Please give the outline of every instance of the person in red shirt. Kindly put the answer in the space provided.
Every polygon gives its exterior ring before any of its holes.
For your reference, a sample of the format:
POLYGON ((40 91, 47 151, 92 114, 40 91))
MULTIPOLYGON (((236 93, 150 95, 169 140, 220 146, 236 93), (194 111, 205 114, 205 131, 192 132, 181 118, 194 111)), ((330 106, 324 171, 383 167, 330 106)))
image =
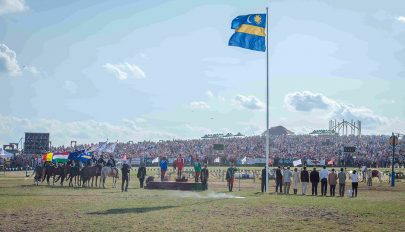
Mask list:
POLYGON ((184 166, 185 160, 183 159, 181 153, 176 160, 177 172, 177 178, 179 178, 179 180, 182 176, 182 170, 184 166))

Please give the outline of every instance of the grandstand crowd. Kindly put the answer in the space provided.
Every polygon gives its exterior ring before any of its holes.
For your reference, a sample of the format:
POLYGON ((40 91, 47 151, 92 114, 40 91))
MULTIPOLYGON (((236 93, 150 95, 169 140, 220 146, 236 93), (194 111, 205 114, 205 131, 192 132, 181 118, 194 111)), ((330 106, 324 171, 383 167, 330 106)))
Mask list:
MULTIPOLYGON (((292 163, 292 160, 301 159, 304 165, 306 160, 310 159, 315 160, 325 160, 325 162, 337 166, 360 166, 365 165, 371 167, 389 167, 392 162, 392 147, 389 143, 389 136, 364 135, 359 136, 323 136, 301 135, 279 135, 281 136, 270 136, 270 159, 272 164, 276 166, 285 163, 292 163), (356 152, 348 154, 341 151, 344 146, 352 146, 356 147, 356 152)), ((183 140, 147 141, 134 143, 130 142, 118 142, 112 154, 117 158, 126 157, 128 160, 146 157, 153 159, 156 157, 176 157, 180 154, 191 159, 199 158, 204 161, 212 164, 217 157, 221 157, 221 163, 226 164, 243 159, 265 158, 265 136, 251 136, 249 137, 204 139, 183 140), (224 144, 224 150, 214 150, 214 144, 224 144)), ((82 144, 72 147, 68 146, 52 147, 50 151, 67 152, 89 148, 95 144, 82 144)), ((11 166, 19 167, 29 164, 32 157, 20 155, 14 157, 9 161, 11 166)), ((398 146, 395 164, 404 165, 404 150, 398 146)))

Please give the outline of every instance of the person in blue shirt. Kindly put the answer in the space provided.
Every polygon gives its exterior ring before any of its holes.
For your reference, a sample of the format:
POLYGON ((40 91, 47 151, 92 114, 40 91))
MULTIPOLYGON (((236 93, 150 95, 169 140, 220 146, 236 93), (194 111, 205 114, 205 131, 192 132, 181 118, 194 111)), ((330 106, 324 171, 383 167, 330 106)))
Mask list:
POLYGON ((167 157, 163 157, 160 162, 161 176, 161 181, 164 181, 164 179, 168 166, 168 162, 166 158, 167 157))

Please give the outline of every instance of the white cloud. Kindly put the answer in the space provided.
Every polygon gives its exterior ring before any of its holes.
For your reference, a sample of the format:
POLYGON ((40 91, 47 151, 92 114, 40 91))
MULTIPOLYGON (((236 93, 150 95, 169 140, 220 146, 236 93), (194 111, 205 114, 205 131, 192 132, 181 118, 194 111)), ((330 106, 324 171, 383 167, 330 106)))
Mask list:
POLYGON ((362 121, 362 126, 368 128, 375 128, 381 126, 388 125, 391 121, 386 117, 375 114, 372 110, 366 107, 360 106, 356 106, 349 104, 342 103, 329 98, 320 93, 313 93, 309 91, 304 91, 302 92, 298 92, 290 93, 285 96, 284 103, 287 109, 294 111, 306 112, 317 111, 323 111, 326 113, 324 114, 328 119, 347 120, 358 120, 362 121))
POLYGON ((404 23, 405 23, 405 16, 399 16, 397 19, 399 22, 404 23))
POLYGON ((192 132, 197 132, 203 134, 207 134, 212 133, 212 130, 208 128, 197 126, 193 126, 189 124, 185 124, 185 127, 192 132))
POLYGON ((68 90, 69 93, 73 94, 77 92, 77 90, 78 86, 73 82, 69 80, 66 80, 64 83, 64 87, 67 91, 68 90))
POLYGON ((18 64, 16 57, 16 53, 5 45, 6 44, 0 44, 0 73, 5 73, 10 75, 11 76, 17 76, 22 74, 21 69, 19 65, 18 64))
POLYGON ((90 120, 67 122, 63 122, 58 120, 44 119, 32 120, 9 116, 4 116, 0 115, 0 145, 16 141, 10 141, 10 138, 15 139, 22 137, 26 131, 35 132, 50 132, 50 139, 54 145, 65 145, 69 144, 71 140, 77 140, 79 144, 103 141, 107 138, 112 141, 118 140, 124 142, 131 140, 134 141, 138 141, 149 140, 154 141, 178 138, 178 136, 172 133, 160 129, 156 130, 137 126, 136 122, 126 119, 113 123, 90 120))
POLYGON ((146 77, 145 72, 138 66, 134 64, 130 64, 126 62, 125 63, 117 64, 106 63, 103 67, 113 74, 117 79, 121 80, 125 80, 131 77, 137 79, 142 79, 146 77))
POLYGON ((311 112, 309 111, 320 109, 326 109, 332 104, 334 104, 328 98, 323 95, 318 93, 313 93, 308 91, 305 91, 301 92, 296 92, 287 94, 284 99, 284 102, 287 107, 287 108, 292 109, 298 111, 311 112))
POLYGON ((35 76, 39 75, 40 72, 39 71, 36 67, 32 66, 23 66, 23 70, 28 72, 34 75, 35 76))
POLYGON ((208 90, 204 93, 207 95, 207 96, 211 98, 215 96, 214 95, 212 91, 208 90))
POLYGON ((195 109, 209 109, 210 107, 206 102, 202 101, 195 101, 190 103, 190 108, 195 109))
POLYGON ((0 0, 0 15, 5 15, 3 14, 22 12, 28 10, 29 8, 25 2, 24 0, 0 0))
POLYGON ((240 94, 235 97, 234 102, 235 105, 242 109, 255 110, 262 110, 265 108, 265 104, 256 97, 254 96, 248 96, 240 95, 240 94))

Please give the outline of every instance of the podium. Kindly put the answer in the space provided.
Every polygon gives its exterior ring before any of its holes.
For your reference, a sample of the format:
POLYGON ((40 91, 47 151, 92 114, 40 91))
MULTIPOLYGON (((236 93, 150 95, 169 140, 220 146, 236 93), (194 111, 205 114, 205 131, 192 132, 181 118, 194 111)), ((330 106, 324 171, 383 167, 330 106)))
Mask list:
POLYGON ((145 188, 148 189, 168 190, 173 190, 192 191, 204 191, 203 184, 201 183, 187 182, 187 178, 186 180, 182 179, 182 180, 174 182, 175 181, 167 181, 161 182, 153 181, 149 182, 145 188))

